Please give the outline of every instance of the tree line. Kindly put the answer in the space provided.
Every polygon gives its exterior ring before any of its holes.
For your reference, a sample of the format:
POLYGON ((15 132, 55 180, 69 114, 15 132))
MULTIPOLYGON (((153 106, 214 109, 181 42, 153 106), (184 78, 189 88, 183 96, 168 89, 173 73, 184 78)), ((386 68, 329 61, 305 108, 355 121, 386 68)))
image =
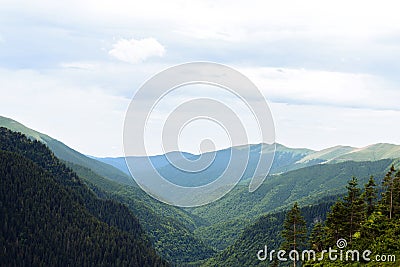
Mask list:
MULTIPOLYGON (((360 251, 369 250, 376 255, 384 254, 398 256, 400 252, 400 201, 400 170, 396 170, 393 165, 382 180, 382 184, 378 186, 372 175, 366 184, 360 189, 357 177, 352 177, 346 186, 347 192, 344 196, 336 201, 327 215, 325 221, 316 219, 313 224, 312 230, 308 232, 305 220, 297 203, 287 212, 281 233, 283 240, 281 249, 287 251, 294 250, 298 251, 311 249, 316 252, 320 257, 323 251, 330 247, 340 248, 336 243, 340 240, 345 243, 346 248, 360 251)), ((291 264, 295 266, 338 266, 338 262, 331 262, 325 257, 322 261, 309 260, 301 262, 301 258, 293 257, 291 264)), ((339 264, 345 266, 354 263, 347 259, 339 264)), ((364 261, 363 264, 373 266, 377 263, 364 261)), ((393 262, 379 263, 379 266, 394 264, 393 262)), ((273 265, 283 265, 275 259, 273 265)))

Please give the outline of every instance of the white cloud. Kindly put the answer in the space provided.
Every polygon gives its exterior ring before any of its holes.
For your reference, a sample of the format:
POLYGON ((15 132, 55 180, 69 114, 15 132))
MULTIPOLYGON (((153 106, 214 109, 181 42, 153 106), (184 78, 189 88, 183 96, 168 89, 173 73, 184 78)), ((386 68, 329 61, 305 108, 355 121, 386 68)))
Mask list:
POLYGON ((298 69, 261 67, 262 68, 239 68, 250 77, 264 94, 267 99, 277 102, 313 105, 329 105, 345 107, 376 109, 399 110, 398 99, 400 99, 400 91, 398 86, 381 77, 369 74, 336 72, 327 71, 298 69))
POLYGON ((300 2, 294 2, 290 0, 275 1, 255 0, 249 3, 239 1, 235 2, 224 0, 193 1, 189 2, 180 0, 164 1, 155 0, 143 1, 128 0, 84 1, 73 0, 65 3, 61 1, 36 1, 27 3, 26 1, 6 0, 2 5, 5 14, 18 12, 25 16, 34 14, 38 17, 64 24, 72 24, 76 25, 110 27, 114 30, 122 28, 136 30, 138 24, 145 29, 157 29, 158 33, 169 35, 173 31, 190 35, 192 37, 205 38, 209 37, 241 41, 256 38, 269 39, 304 36, 309 37, 329 36, 334 37, 333 41, 345 40, 359 36, 370 36, 398 30, 399 21, 397 1, 365 1, 355 0, 350 2, 345 0, 329 1, 308 0, 300 2))
POLYGON ((161 57, 165 55, 165 50, 164 46, 159 43, 156 39, 152 38, 147 38, 138 40, 133 39, 127 40, 129 39, 121 39, 113 45, 113 48, 109 52, 110 55, 122 61, 133 63, 144 62, 147 58, 155 56, 161 57))
MULTIPOLYGON (((167 1, 152 0, 146 1, 129 1, 123 0, 107 1, 74 1, 66 3, 59 1, 9 1, 5 0, 0 11, 0 29, 9 44, 1 49, 0 57, 5 58, 1 63, 5 65, 27 64, 27 58, 31 63, 44 66, 47 59, 51 64, 68 61, 89 60, 104 60, 113 43, 112 36, 131 37, 142 37, 151 36, 162 41, 162 46, 168 47, 168 61, 173 64, 195 60, 207 60, 230 64, 234 62, 246 62, 255 65, 263 64, 286 67, 310 67, 324 70, 351 71, 359 72, 378 71, 385 73, 385 67, 400 62, 400 46, 397 45, 400 20, 396 1, 328 1, 309 0, 299 3, 288 0, 278 1, 255 0, 250 3, 221 0, 207 0, 198 2, 177 0, 167 1), (395 44, 387 47, 388 42, 394 39, 395 44), (341 62, 340 58, 346 58, 346 63, 341 62), (29 54, 38 56, 30 59, 29 54), (352 60, 352 56, 362 61, 352 60), (16 21, 15 17, 24 18, 16 21), (100 52, 100 47, 106 50, 100 52)), ((123 47, 115 50, 115 56, 125 61, 141 61, 140 56, 132 56, 123 47)))
MULTIPOLYGON (((21 9, 22 5, 27 9, 44 16, 61 20, 112 22, 114 24, 131 22, 137 19, 152 21, 160 20, 172 22, 180 22, 169 26, 175 26, 179 28, 198 28, 203 35, 205 30, 216 31, 223 31, 225 27, 231 28, 233 31, 239 27, 252 31, 262 28, 274 28, 281 32, 288 28, 294 29, 324 30, 351 31, 355 33, 361 31, 375 31, 379 28, 396 29, 399 19, 396 8, 398 4, 396 0, 385 0, 381 2, 356 0, 350 2, 345 0, 328 1, 310 0, 299 2, 294 2, 290 0, 275 1, 255 0, 248 2, 222 0, 190 1, 175 0, 169 1, 151 0, 147 1, 131 0, 106 0, 101 2, 93 0, 84 1, 72 0, 67 3, 50 1, 37 1, 30 3, 25 1, 5 0, 4 9, 21 9), (77 11, 76 6, 80 7, 77 11)), ((161 23, 161 27, 167 26, 161 23)))

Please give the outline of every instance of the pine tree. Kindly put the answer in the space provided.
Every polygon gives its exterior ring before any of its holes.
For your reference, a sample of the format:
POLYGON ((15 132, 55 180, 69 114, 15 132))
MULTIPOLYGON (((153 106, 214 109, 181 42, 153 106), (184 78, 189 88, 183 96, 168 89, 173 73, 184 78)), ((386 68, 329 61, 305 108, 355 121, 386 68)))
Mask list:
POLYGON ((369 180, 367 184, 365 184, 364 191, 362 195, 363 198, 366 204, 366 208, 365 211, 366 217, 368 217, 374 212, 376 204, 377 198, 377 193, 376 184, 373 176, 370 176, 369 180))
POLYGON ((330 246, 331 245, 335 244, 336 240, 337 240, 346 236, 346 230, 343 223, 344 218, 344 214, 346 214, 345 207, 343 202, 344 201, 340 199, 333 205, 330 212, 328 213, 326 223, 327 228, 326 235, 326 244, 327 242, 330 246))
MULTIPOLYGON (((286 218, 284 222, 284 229, 282 232, 282 236, 284 240, 282 248, 288 250, 297 250, 303 246, 305 242, 307 230, 306 229, 306 223, 296 202, 291 210, 287 213, 286 218)), ((296 260, 293 260, 293 266, 296 267, 296 260)))
POLYGON ((393 193, 394 191, 393 198, 393 217, 397 218, 398 217, 400 216, 400 170, 396 172, 396 173, 393 180, 393 193))
POLYGON ((323 225, 321 221, 317 221, 314 225, 314 226, 311 232, 310 239, 310 247, 314 250, 318 252, 321 252, 324 246, 325 234, 324 226, 323 225))
POLYGON ((394 165, 392 165, 389 171, 385 176, 382 183, 383 187, 382 197, 381 202, 381 208, 382 206, 384 212, 388 215, 389 219, 392 219, 393 211, 393 199, 395 191, 395 185, 393 175, 395 171, 394 165))
POLYGON ((359 188, 357 187, 358 183, 356 178, 352 177, 347 186, 347 195, 341 200, 340 200, 334 204, 331 211, 327 217, 326 225, 328 229, 327 232, 327 241, 332 244, 340 238, 346 238, 351 245, 353 238, 353 236, 359 229, 364 216, 365 205, 359 188))
POLYGON ((345 216, 343 219, 344 228, 347 229, 347 235, 349 239, 349 243, 352 243, 353 236, 359 229, 364 216, 363 212, 364 208, 364 202, 361 197, 361 193, 358 187, 358 183, 357 178, 353 176, 346 187, 348 192, 347 191, 347 196, 344 197, 345 216))

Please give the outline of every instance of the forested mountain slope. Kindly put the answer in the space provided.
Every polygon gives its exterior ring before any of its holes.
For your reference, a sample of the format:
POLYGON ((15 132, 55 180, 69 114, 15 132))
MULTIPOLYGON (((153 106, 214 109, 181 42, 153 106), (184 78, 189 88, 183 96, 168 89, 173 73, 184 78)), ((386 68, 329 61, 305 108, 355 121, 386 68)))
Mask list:
POLYGON ((127 207, 114 201, 99 199, 80 179, 74 172, 63 164, 40 142, 27 139, 24 135, 12 132, 4 128, 0 128, 0 204, 1 236, 0 265, 32 266, 45 265, 52 266, 56 265, 89 266, 112 265, 139 266, 167 266, 167 262, 161 259, 156 253, 142 229, 136 217, 131 213, 127 207))
MULTIPOLYGON (((129 185, 124 182, 120 182, 122 178, 132 181, 132 179, 120 171, 109 165, 87 157, 48 136, 30 129, 10 119, 6 118, 0 116, 0 126, 17 130, 27 135, 30 139, 39 141, 49 145, 49 148, 58 151, 66 165, 79 175, 86 184, 101 198, 114 199, 127 205, 130 210, 136 215, 158 253, 171 262, 182 262, 195 261, 207 258, 214 254, 214 250, 212 249, 194 235, 193 230, 197 227, 207 222, 179 208, 164 204, 150 197, 136 185, 129 185), (76 160, 68 162, 71 158, 76 160)), ((21 153, 25 153, 21 147, 21 153)))
POLYGON ((224 248, 235 240, 247 224, 255 221, 260 215, 289 208, 293 203, 297 202, 302 206, 315 204, 320 202, 320 200, 333 195, 337 195, 345 192, 345 186, 349 178, 353 176, 359 177, 361 183, 365 183, 371 174, 380 182, 394 161, 390 159, 371 162, 355 162, 351 161, 334 164, 324 164, 312 166, 277 175, 268 176, 257 192, 249 193, 247 184, 242 184, 237 186, 228 194, 219 200, 208 205, 191 209, 189 211, 203 218, 207 218, 211 224, 210 226, 202 226, 196 229, 196 234, 204 240, 220 249, 224 248))
MULTIPOLYGON (((286 215, 286 211, 281 211, 276 213, 270 213, 262 216, 253 223, 247 226, 242 233, 234 243, 218 254, 214 257, 203 263, 202 266, 230 266, 234 267, 251 266, 265 266, 266 262, 259 261, 257 257, 257 252, 263 249, 266 244, 269 250, 279 250, 282 242, 281 232, 283 229, 283 224, 286 215)), ((315 223, 315 221, 324 220, 326 219, 326 214, 339 196, 332 196, 321 200, 321 203, 313 205, 306 206, 301 209, 309 229, 311 229, 315 223)))

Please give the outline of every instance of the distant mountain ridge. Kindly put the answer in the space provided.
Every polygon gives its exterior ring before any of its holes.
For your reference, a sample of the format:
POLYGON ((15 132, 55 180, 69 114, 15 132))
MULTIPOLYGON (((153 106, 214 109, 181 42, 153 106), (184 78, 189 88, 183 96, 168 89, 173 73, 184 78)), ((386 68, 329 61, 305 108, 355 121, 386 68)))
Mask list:
POLYGON ((351 160, 354 161, 374 161, 384 159, 392 159, 400 157, 400 145, 391 144, 385 143, 379 143, 360 148, 346 146, 337 146, 317 151, 308 155, 296 163, 302 164, 309 161, 316 160, 323 160, 323 163, 335 163, 347 161, 351 160))
MULTIPOLYGON (((284 173, 285 172, 319 164, 326 164, 337 163, 347 161, 375 161, 383 159, 393 159, 400 158, 400 145, 384 143, 379 143, 360 148, 339 145, 317 151, 305 148, 292 148, 276 143, 276 149, 274 161, 270 170, 270 174, 284 173)), ((25 134, 29 137, 44 143, 54 152, 56 156, 65 161, 84 166, 101 175, 120 183, 124 184, 135 185, 130 176, 129 170, 126 165, 124 157, 110 157, 104 158, 92 157, 88 157, 70 148, 61 142, 49 136, 33 130, 12 119, 0 116, 0 126, 4 127, 17 132, 21 132, 25 134)), ((200 156, 189 153, 176 151, 162 155, 150 156, 150 159, 155 167, 162 170, 172 176, 177 175, 177 173, 169 174, 171 167, 166 155, 170 158, 175 158, 178 154, 182 153, 185 158, 193 160, 200 156)), ((246 146, 250 146, 250 156, 249 165, 255 164, 257 158, 256 153, 264 153, 268 150, 270 145, 264 144, 249 144, 216 151, 216 154, 227 154, 228 149, 243 150, 246 146)), ((135 163, 136 168, 141 168, 143 162, 147 157, 130 157, 135 163)), ((217 162, 217 166, 218 172, 224 165, 217 162)), ((226 164, 224 157, 220 157, 222 161, 226 164)), ((255 167, 251 165, 249 169, 255 167)))
MULTIPOLYGON (((106 163, 120 170, 129 175, 130 175, 130 173, 124 157, 111 157, 99 158, 90 156, 93 158, 104 163, 106 163)), ((152 163, 156 168, 160 168, 165 166, 169 164, 169 162, 167 158, 172 159, 176 157, 176 155, 182 153, 180 152, 168 152, 168 153, 161 155, 159 155, 151 156, 150 159, 152 163)), ((147 160, 147 157, 135 156, 130 156, 129 158, 134 161, 137 168, 141 168, 142 164, 143 161, 147 160)), ((190 159, 190 158, 195 157, 196 157, 196 155, 189 153, 185 152, 182 152, 183 156, 190 159)))
MULTIPOLYGON (((276 146, 275 157, 269 173, 274 174, 282 173, 302 168, 319 164, 331 164, 349 161, 354 161, 358 162, 365 161, 375 161, 385 159, 393 159, 400 158, 400 145, 381 143, 375 144, 360 148, 348 146, 335 146, 317 151, 304 148, 290 148, 277 143, 276 146)), ((175 182, 179 182, 176 177, 186 175, 176 170, 168 161, 166 156, 171 157, 181 152, 170 152, 164 155, 150 156, 149 158, 155 168, 175 182)), ((216 151, 216 157, 213 163, 216 165, 213 170, 208 171, 207 175, 210 176, 210 174, 216 175, 222 172, 227 163, 227 159, 223 155, 227 155, 230 149, 242 150, 244 146, 238 146, 230 148, 216 151)), ((129 170, 125 162, 125 157, 118 157, 116 158, 96 158, 97 160, 111 165, 129 175, 129 170)), ((254 166, 257 162, 256 153, 265 153, 269 145, 263 144, 251 144, 250 147, 249 169, 255 168, 254 166)), ((141 162, 147 159, 147 157, 139 157, 128 157, 134 161, 137 168, 140 168, 141 162)), ((193 160, 200 156, 184 152, 182 152, 186 158, 193 160)), ((252 177, 245 174, 243 179, 252 177)), ((247 173, 251 173, 250 169, 247 173)), ((144 172, 147 170, 140 170, 144 172)))

